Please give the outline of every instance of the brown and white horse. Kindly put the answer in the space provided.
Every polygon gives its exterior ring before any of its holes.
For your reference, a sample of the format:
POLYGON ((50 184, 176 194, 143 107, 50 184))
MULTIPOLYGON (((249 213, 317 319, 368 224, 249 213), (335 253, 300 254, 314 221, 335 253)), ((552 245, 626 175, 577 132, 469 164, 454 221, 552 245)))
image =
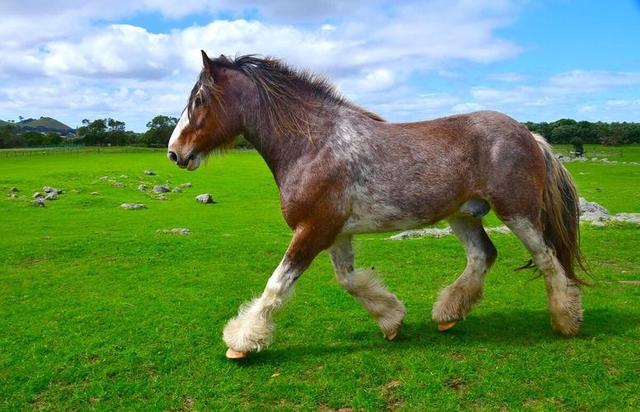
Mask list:
POLYGON ((231 147, 239 133, 254 145, 269 167, 280 190, 282 214, 294 233, 290 244, 261 296, 240 308, 238 315, 224 327, 223 338, 228 347, 227 357, 244 357, 247 353, 261 350, 270 343, 274 329, 273 315, 291 293, 294 284, 321 250, 329 249, 338 282, 372 314, 385 336, 392 341, 397 335, 406 312, 403 303, 377 280, 370 271, 355 269, 351 237, 358 233, 417 228, 445 219, 467 251, 467 267, 457 280, 441 292, 431 315, 442 331, 462 320, 482 297, 484 276, 498 255, 482 224, 482 218, 491 208, 531 252, 534 264, 544 275, 553 329, 563 335, 578 334, 583 316, 576 265, 582 266, 579 245, 578 203, 575 188, 566 170, 553 156, 547 143, 514 119, 498 112, 484 111, 413 123, 389 123, 339 96, 327 81, 306 72, 299 72, 274 59, 249 56, 210 59, 202 52, 204 66, 169 142, 168 157, 180 167, 195 170, 205 155, 216 149, 231 147))

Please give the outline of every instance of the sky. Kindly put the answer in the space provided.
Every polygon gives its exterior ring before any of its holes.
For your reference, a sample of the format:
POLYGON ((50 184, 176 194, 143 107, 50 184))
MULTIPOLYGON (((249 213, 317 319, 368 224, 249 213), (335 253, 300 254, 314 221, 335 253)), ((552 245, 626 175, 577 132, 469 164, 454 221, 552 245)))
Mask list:
POLYGON ((0 118, 4 120, 45 116, 53 117, 75 128, 83 120, 110 117, 125 121, 129 130, 145 131, 147 122, 158 114, 178 116, 201 68, 201 48, 211 56, 253 54, 277 57, 300 69, 308 69, 329 78, 346 97, 391 121, 414 121, 485 109, 502 111, 521 121, 552 121, 562 118, 596 121, 640 121, 640 1, 536 0, 330 1, 276 0, 259 2, 250 0, 83 0, 0 0, 0 118))

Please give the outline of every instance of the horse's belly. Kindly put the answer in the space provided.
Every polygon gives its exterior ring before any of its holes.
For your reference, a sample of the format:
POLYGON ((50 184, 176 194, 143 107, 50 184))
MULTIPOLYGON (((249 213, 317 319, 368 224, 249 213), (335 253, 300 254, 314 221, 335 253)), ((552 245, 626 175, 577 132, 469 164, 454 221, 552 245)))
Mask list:
POLYGON ((390 205, 364 205, 356 204, 352 206, 352 211, 343 228, 343 233, 364 233, 379 232, 411 229, 424 226, 433 223, 437 220, 429 216, 419 216, 390 205))

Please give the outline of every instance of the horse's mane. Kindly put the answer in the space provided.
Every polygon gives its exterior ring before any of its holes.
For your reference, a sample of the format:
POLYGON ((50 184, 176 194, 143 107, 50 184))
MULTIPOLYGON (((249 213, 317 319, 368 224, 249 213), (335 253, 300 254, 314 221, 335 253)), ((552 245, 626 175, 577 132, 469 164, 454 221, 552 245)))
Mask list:
MULTIPOLYGON (((253 81, 257 88, 259 96, 259 109, 264 118, 278 131, 287 134, 300 134, 309 135, 310 129, 309 112, 327 102, 347 107, 364 115, 376 121, 384 122, 383 118, 358 106, 344 98, 330 82, 325 78, 305 70, 297 70, 277 59, 269 57, 263 58, 252 55, 244 55, 231 59, 223 55, 211 61, 214 66, 240 71, 253 81)), ((191 93, 188 108, 189 112, 197 95, 198 90, 202 89, 203 104, 209 104, 213 98, 220 104, 219 89, 211 77, 203 70, 191 93)))

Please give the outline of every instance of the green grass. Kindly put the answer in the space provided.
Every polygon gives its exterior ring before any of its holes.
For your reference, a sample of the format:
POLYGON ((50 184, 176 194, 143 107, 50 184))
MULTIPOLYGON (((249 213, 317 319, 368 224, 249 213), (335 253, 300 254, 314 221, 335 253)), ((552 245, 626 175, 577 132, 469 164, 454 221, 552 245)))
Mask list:
MULTIPOLYGON (((274 345, 242 362, 227 361, 220 331, 241 303, 260 292, 289 242, 290 234, 280 215, 277 189, 263 161, 254 152, 235 152, 211 159, 208 166, 192 174, 173 167, 160 152, 141 152, 0 158, 0 190, 19 187, 19 199, 0 199, 0 409, 194 410, 327 409, 401 410, 518 409, 639 410, 640 402, 640 287, 619 280, 640 280, 639 227, 620 225, 604 228, 583 227, 583 245, 594 275, 594 286, 584 290, 585 321, 582 336, 572 339, 558 338, 550 330, 542 280, 527 272, 512 271, 529 257, 512 235, 492 234, 500 255, 488 278, 484 302, 449 333, 439 334, 430 320, 430 309, 440 288, 454 280, 465 264, 464 251, 453 237, 390 242, 385 235, 362 235, 356 240, 357 260, 361 266, 375 266, 389 287, 406 303, 408 313, 402 333, 397 342, 387 342, 364 310, 336 284, 327 255, 320 255, 298 283, 296 295, 278 315, 274 345), (138 183, 165 183, 173 185, 189 181, 193 187, 162 202, 136 190, 138 183), (29 205, 31 194, 48 184, 66 189, 60 199, 41 209, 29 205), (189 227, 194 235, 186 237, 155 233, 158 229, 189 227), (196 204, 194 195, 210 191, 219 203, 212 205, 196 204), (131 211, 118 208, 122 202, 146 202, 148 209, 131 211), (121 188, 99 178, 104 174, 126 184, 121 188), (158 176, 141 173, 151 167, 158 176)), ((614 211, 640 212, 638 166, 591 163, 569 163, 581 192, 614 211)))

